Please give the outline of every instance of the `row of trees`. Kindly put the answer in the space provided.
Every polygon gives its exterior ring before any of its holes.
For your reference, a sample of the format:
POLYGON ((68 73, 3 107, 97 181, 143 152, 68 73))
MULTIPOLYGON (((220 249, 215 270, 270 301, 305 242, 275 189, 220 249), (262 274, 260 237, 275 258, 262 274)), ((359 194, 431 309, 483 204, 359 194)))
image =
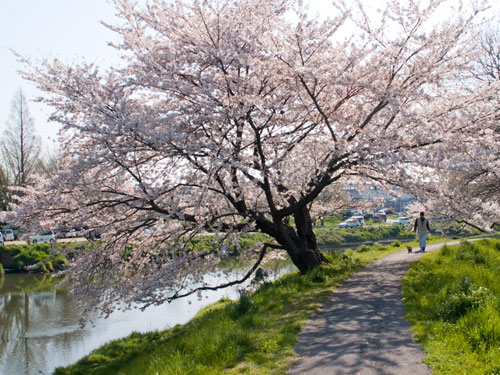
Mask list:
MULTIPOLYGON (((54 109, 52 119, 63 125, 65 168, 32 189, 16 213, 20 224, 52 225, 56 222, 103 229, 107 236, 101 248, 80 253, 71 271, 75 293, 86 293, 84 300, 108 313, 120 302, 148 305, 162 303, 193 292, 186 286, 219 261, 223 248, 238 245, 241 236, 249 232, 264 232, 270 239, 259 251, 254 269, 266 251, 276 248, 286 251, 300 272, 307 272, 325 262, 312 228, 315 213, 335 207, 336 199, 319 199, 348 181, 367 179, 400 186, 436 202, 436 210, 447 210, 446 196, 468 205, 474 189, 499 175, 499 82, 477 67, 483 52, 476 36, 483 9, 453 1, 407 2, 389 1, 382 11, 370 14, 360 2, 332 1, 335 11, 330 17, 314 18, 299 0, 170 1, 150 0, 145 8, 130 0, 113 0, 123 23, 109 27, 123 38, 115 47, 123 57, 123 65, 104 71, 91 64, 68 66, 59 61, 35 63, 22 59, 26 65, 25 77, 47 93, 43 100, 54 109), (206 247, 193 245, 206 230, 216 231, 220 246, 206 247), (485 180, 467 178, 478 170, 485 180)), ((489 216, 500 215, 497 196, 491 195, 489 216)), ((468 216, 469 221, 488 218, 468 216)))

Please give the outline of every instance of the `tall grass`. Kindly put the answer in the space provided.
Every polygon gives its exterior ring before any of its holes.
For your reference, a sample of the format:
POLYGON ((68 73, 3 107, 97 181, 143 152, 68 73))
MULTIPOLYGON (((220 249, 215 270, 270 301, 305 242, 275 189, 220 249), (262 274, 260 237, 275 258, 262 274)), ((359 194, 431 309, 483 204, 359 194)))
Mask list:
POLYGON ((372 260, 398 250, 398 247, 378 247, 360 252, 349 251, 350 255, 334 253, 327 255, 330 263, 305 275, 294 273, 286 275, 272 283, 265 283, 253 294, 242 294, 238 301, 223 300, 206 308, 187 324, 164 331, 144 334, 135 333, 126 338, 114 341, 98 349, 72 366, 57 369, 55 375, 98 375, 111 374, 130 375, 134 374, 179 375, 183 374, 196 375, 242 374, 275 375, 285 374, 294 356, 293 350, 298 340, 298 335, 303 325, 331 294, 339 283, 349 275, 362 268, 372 260))
POLYGON ((489 375, 500 374, 500 282, 500 240, 484 240, 473 242, 462 242, 456 246, 445 246, 441 251, 422 258, 411 266, 403 281, 403 296, 408 319, 411 323, 416 338, 422 345, 426 353, 425 361, 431 366, 434 375, 454 375, 458 374, 477 375, 489 375))

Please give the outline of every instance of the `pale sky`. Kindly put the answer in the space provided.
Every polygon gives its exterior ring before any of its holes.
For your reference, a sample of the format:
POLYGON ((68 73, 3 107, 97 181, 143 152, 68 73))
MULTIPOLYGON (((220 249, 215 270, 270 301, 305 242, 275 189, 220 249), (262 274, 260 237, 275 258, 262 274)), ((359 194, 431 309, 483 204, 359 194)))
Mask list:
MULTIPOLYGON (((106 0, 0 0, 0 138, 1 138, 10 113, 11 102, 16 92, 21 89, 29 100, 33 99, 41 93, 30 83, 21 79, 17 71, 20 67, 15 57, 9 49, 13 49, 22 55, 30 58, 36 62, 46 59, 52 60, 56 57, 66 63, 79 62, 94 62, 104 68, 118 61, 115 51, 107 45, 107 41, 117 41, 115 34, 100 24, 101 19, 111 24, 116 24, 114 7, 106 0)), ((35 102, 30 102, 29 108, 37 128, 37 132, 42 138, 46 146, 50 148, 56 136, 59 125, 46 121, 51 110, 35 102)), ((311 0, 312 11, 324 13, 324 8, 329 0, 311 0)), ((494 7, 494 12, 498 13, 498 0, 488 0, 494 7)))
MULTIPOLYGON (((11 101, 20 88, 29 100, 33 99, 40 93, 31 82, 24 81, 17 72, 20 67, 11 49, 36 61, 58 58, 65 62, 95 62, 103 66, 109 66, 116 57, 113 49, 107 46, 106 42, 114 39, 114 34, 99 23, 101 19, 114 24, 114 7, 105 0, 0 0, 0 138, 2 137, 11 109, 11 101)), ((36 125, 38 135, 42 136, 44 142, 47 146, 52 143, 50 139, 56 139, 58 125, 47 121, 50 110, 34 102, 29 102, 29 108, 36 125)))

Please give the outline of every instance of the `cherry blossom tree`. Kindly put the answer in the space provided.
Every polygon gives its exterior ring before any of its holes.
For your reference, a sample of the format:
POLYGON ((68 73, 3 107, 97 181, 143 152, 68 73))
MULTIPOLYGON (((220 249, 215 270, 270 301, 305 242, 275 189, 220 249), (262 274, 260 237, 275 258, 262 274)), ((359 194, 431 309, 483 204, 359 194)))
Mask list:
POLYGON ((105 71, 91 64, 66 65, 59 61, 27 64, 25 76, 47 94, 40 99, 54 108, 52 119, 63 125, 65 167, 53 179, 41 180, 16 212, 24 224, 85 226, 103 230, 103 244, 80 253, 71 268, 74 289, 88 296, 89 304, 109 312, 116 301, 152 305, 190 294, 190 278, 217 263, 226 247, 238 246, 240 237, 250 232, 263 232, 270 240, 260 246, 252 272, 267 251, 283 249, 302 273, 327 261, 317 247, 311 215, 336 202, 317 199, 325 190, 359 177, 405 185, 422 178, 438 164, 442 166, 462 162, 452 154, 457 143, 472 138, 482 116, 477 105, 489 94, 488 90, 469 90, 470 64, 477 56, 472 32, 479 9, 451 8, 456 2, 432 1, 425 3, 390 1, 385 9, 374 12, 357 3, 351 7, 339 0, 333 2, 335 13, 330 17, 314 18, 300 0, 169 1, 149 0, 144 8, 128 0, 114 0, 121 24, 108 27, 123 37, 115 47, 122 56, 123 64, 105 71), (202 247, 197 241, 209 231, 218 246, 202 247), (447 9, 446 21, 435 23, 443 8, 447 9))
POLYGON ((454 157, 461 160, 452 164, 452 168, 442 168, 428 187, 429 193, 426 202, 429 208, 438 214, 453 218, 460 223, 464 223, 482 231, 491 231, 500 225, 500 100, 499 94, 500 82, 500 31, 497 20, 493 23, 484 25, 477 39, 477 44, 480 48, 480 54, 475 64, 471 65, 475 80, 471 81, 472 89, 484 91, 485 100, 477 104, 476 111, 481 114, 475 118, 468 127, 469 136, 466 144, 456 143, 454 157), (476 134, 475 138, 472 133, 476 134))

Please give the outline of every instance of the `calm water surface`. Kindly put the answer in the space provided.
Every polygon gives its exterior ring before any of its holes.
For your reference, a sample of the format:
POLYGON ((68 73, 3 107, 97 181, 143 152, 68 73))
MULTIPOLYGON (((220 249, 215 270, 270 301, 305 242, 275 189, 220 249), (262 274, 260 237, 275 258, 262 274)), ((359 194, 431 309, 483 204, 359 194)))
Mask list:
MULTIPOLYGON (((57 367, 70 365, 108 341, 126 336, 133 332, 144 332, 163 329, 187 322, 203 307, 217 301, 224 296, 235 300, 239 295, 236 287, 205 293, 201 298, 195 297, 176 300, 169 304, 151 307, 142 312, 138 310, 114 313, 107 319, 97 318, 94 325, 89 324, 81 330, 78 324, 81 312, 64 289, 56 288, 50 276, 43 275, 11 274, 0 280, 0 375, 49 375, 57 367)), ((291 270, 288 266, 286 270, 280 270, 280 274, 291 270)))

